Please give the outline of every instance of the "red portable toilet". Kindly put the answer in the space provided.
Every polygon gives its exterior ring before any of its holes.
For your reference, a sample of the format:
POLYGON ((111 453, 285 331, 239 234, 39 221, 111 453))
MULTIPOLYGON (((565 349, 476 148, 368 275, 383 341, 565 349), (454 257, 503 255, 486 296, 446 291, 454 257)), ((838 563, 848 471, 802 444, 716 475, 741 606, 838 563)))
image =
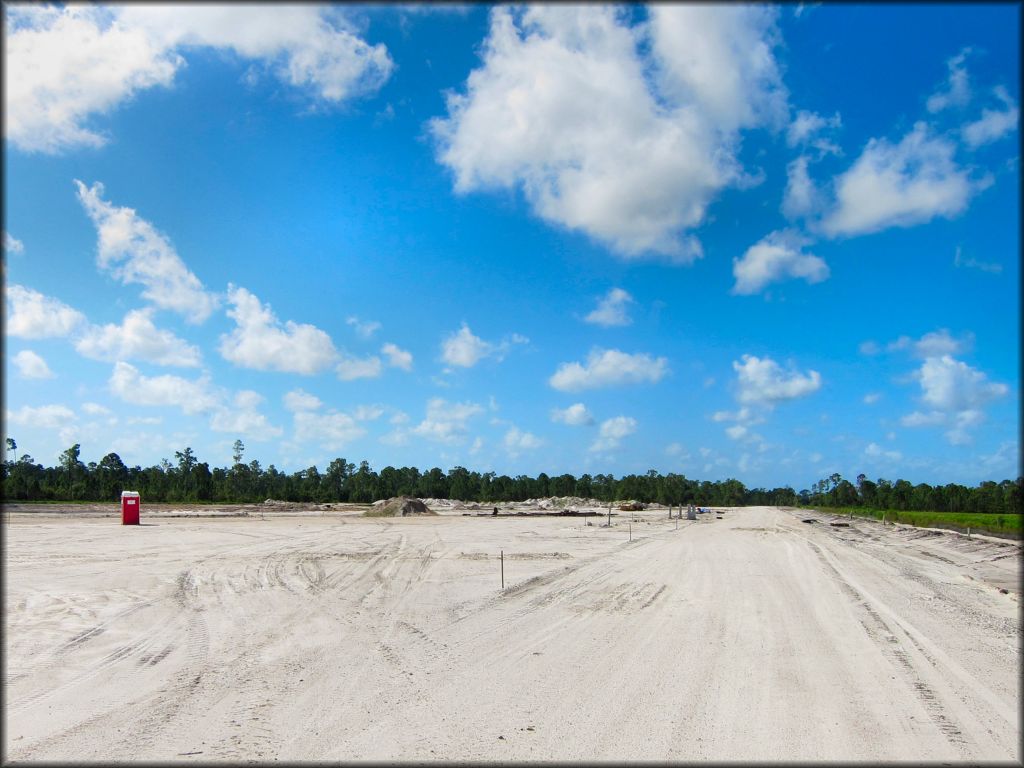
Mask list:
POLYGON ((121 495, 122 521, 122 525, 139 525, 140 513, 140 496, 138 492, 128 491, 123 491, 121 495))

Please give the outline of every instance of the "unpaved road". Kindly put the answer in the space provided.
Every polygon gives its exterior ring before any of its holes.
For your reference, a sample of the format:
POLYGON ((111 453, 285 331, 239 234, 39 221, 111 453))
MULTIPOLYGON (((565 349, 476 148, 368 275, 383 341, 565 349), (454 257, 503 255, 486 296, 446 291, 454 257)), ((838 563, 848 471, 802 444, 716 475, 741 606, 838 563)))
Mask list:
POLYGON ((560 518, 475 519, 454 515, 413 519, 366 519, 349 514, 222 519, 146 519, 149 525, 121 528, 113 518, 15 514, 6 528, 4 760, 200 761, 285 760, 814 760, 1020 761, 1019 545, 854 521, 848 529, 828 525, 838 518, 770 508, 746 508, 677 523, 659 513, 630 524, 622 514, 611 529, 560 518), (506 589, 500 590, 500 549, 504 550, 506 589))

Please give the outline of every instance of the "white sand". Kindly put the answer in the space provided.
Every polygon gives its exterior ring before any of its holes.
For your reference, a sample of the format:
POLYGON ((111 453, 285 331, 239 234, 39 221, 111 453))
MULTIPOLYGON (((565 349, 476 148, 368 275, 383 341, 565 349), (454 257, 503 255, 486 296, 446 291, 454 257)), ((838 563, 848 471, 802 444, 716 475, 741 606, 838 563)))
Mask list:
POLYGON ((801 522, 806 513, 756 507, 670 523, 664 511, 639 513, 628 542, 629 513, 619 513, 611 530, 566 517, 472 519, 454 513, 432 518, 372 519, 336 513, 217 519, 146 516, 142 527, 121 527, 115 517, 14 514, 6 532, 6 727, 3 734, 6 760, 591 760, 944 761, 1020 760, 1019 545, 854 521, 851 528, 801 522), (504 548, 506 591, 500 591, 498 554, 504 548))

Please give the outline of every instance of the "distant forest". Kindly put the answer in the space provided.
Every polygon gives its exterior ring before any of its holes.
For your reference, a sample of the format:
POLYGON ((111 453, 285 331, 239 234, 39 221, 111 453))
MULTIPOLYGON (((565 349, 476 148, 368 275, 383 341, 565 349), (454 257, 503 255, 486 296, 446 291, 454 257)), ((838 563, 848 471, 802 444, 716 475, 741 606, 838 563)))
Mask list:
POLYGON ((1024 479, 982 482, 977 486, 912 484, 904 479, 871 481, 861 473, 853 484, 836 473, 799 492, 790 487, 748 489, 739 480, 699 481, 674 473, 663 475, 655 470, 616 478, 609 474, 510 476, 453 467, 447 473, 436 467, 423 472, 414 467, 385 467, 377 472, 364 460, 357 465, 336 457, 323 472, 314 466, 287 475, 271 465, 264 470, 256 459, 243 464, 244 444, 235 441, 233 466, 212 468, 197 458, 190 447, 175 453, 175 465, 165 459, 156 467, 127 467, 116 453, 109 453, 98 463, 80 461, 80 443, 63 452, 57 467, 45 467, 26 454, 16 459, 17 444, 7 437, 7 459, 1 469, 4 501, 118 501, 122 490, 139 491, 143 502, 195 502, 252 503, 272 499, 300 502, 344 502, 367 503, 400 495, 428 498, 505 502, 552 496, 572 496, 610 501, 631 500, 669 505, 736 506, 752 505, 864 507, 910 511, 1021 513, 1024 479))

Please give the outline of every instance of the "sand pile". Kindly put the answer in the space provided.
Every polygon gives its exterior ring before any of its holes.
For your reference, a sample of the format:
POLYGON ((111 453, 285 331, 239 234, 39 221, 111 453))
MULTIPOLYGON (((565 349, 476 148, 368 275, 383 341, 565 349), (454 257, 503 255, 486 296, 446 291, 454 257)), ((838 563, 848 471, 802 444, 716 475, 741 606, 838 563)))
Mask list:
POLYGON ((412 515, 435 515, 420 499, 404 496, 400 496, 389 499, 383 503, 377 502, 364 514, 368 516, 383 516, 402 517, 412 515))

